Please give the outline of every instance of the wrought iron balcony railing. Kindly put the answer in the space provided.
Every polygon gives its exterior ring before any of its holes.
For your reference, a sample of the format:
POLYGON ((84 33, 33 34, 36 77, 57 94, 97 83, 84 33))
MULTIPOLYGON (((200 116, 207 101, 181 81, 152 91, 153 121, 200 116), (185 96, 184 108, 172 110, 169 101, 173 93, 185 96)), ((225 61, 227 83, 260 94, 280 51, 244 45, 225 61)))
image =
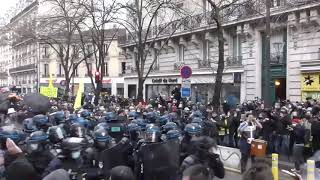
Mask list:
POLYGON ((185 63, 183 62, 178 62, 174 63, 174 70, 180 70, 183 65, 184 67, 185 63))
POLYGON ((13 68, 9 69, 9 73, 15 73, 27 71, 34 71, 36 68, 36 64, 28 64, 30 65, 26 65, 13 68))
POLYGON ((275 54, 271 54, 270 57, 270 64, 272 65, 283 64, 287 63, 285 61, 284 55, 283 57, 283 54, 279 54, 273 53, 275 54))
POLYGON ((210 68, 211 66, 211 62, 208 60, 198 60, 198 68, 210 68))
POLYGON ((226 65, 229 66, 242 66, 242 56, 236 56, 234 57, 228 57, 226 60, 226 65))
MULTIPOLYGON (((212 17, 212 11, 197 14, 189 17, 185 17, 169 22, 164 23, 156 26, 151 27, 149 31, 143 29, 142 38, 144 39, 145 35, 149 39, 162 36, 174 34, 176 32, 188 31, 207 26, 215 24, 215 22, 212 17)), ((239 20, 246 18, 251 18, 255 16, 259 16, 265 13, 265 0, 256 0, 254 1, 249 1, 244 4, 240 7, 235 8, 232 6, 226 8, 222 11, 223 23, 226 23, 239 20)), ((271 12, 279 12, 288 9, 293 8, 310 3, 315 2, 315 0, 279 0, 275 1, 272 1, 271 8, 271 12)), ((119 38, 120 44, 134 43, 137 36, 136 34, 132 34, 129 36, 124 36, 119 38)))
POLYGON ((158 71, 159 69, 159 64, 154 64, 152 68, 152 71, 158 71))

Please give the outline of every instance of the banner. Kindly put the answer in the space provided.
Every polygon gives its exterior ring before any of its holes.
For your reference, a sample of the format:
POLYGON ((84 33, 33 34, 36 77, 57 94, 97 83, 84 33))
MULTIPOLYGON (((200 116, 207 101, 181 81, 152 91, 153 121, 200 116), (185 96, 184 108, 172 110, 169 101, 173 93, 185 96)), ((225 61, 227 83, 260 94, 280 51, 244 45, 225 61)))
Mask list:
POLYGON ((77 94, 74 105, 74 109, 78 109, 81 108, 82 105, 81 104, 82 95, 84 91, 84 84, 82 79, 79 84, 79 88, 78 89, 77 94))
POLYGON ((45 96, 53 98, 57 98, 58 94, 58 88, 52 87, 40 87, 40 94, 44 95, 45 96))
POLYGON ((40 87, 40 94, 44 95, 45 96, 53 98, 57 98, 58 94, 58 88, 54 87, 52 78, 51 77, 50 75, 49 83, 48 87, 40 87))
POLYGON ((319 78, 320 74, 318 73, 312 73, 308 74, 302 74, 301 79, 301 90, 304 91, 320 91, 320 76, 319 78))

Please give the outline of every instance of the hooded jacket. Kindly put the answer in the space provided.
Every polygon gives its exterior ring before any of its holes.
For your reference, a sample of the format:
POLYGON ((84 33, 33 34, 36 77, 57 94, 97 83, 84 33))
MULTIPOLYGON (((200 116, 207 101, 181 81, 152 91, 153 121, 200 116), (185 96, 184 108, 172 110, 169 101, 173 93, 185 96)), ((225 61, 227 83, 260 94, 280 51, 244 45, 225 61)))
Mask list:
MULTIPOLYGON (((22 153, 20 153, 16 155, 8 155, 11 156, 9 159, 11 159, 10 164, 9 163, 6 167, 5 174, 6 180, 40 180, 40 176, 38 175, 33 167, 28 161, 22 153)), ((5 157, 5 162, 7 158, 8 159, 8 157, 5 157)))

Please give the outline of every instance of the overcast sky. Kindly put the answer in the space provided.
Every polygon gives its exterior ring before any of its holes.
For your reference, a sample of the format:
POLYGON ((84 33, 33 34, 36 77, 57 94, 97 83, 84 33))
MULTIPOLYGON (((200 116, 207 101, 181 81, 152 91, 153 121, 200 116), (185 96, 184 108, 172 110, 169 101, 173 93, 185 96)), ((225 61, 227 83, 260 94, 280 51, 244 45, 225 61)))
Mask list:
POLYGON ((19 1, 17 0, 0 0, 0 16, 3 16, 7 10, 15 6, 15 4, 19 1))

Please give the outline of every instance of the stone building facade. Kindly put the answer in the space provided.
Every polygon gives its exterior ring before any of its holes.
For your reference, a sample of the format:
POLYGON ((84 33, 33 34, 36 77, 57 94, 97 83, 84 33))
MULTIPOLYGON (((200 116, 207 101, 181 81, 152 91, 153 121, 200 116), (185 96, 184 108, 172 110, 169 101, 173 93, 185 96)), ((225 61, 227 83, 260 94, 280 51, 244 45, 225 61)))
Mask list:
MULTIPOLYGON (((273 101, 280 99, 289 99, 295 101, 303 100, 307 96, 319 97, 320 85, 316 91, 304 91, 302 77, 309 74, 317 75, 318 82, 320 77, 317 73, 320 69, 319 59, 320 49, 319 41, 320 3, 312 1, 286 1, 272 1, 271 16, 271 30, 270 45, 271 49, 270 70, 271 80, 270 84, 264 84, 266 57, 264 12, 263 5, 256 4, 256 8, 261 13, 247 14, 245 9, 227 18, 224 23, 224 34, 225 68, 223 75, 222 100, 236 97, 237 102, 242 102, 246 100, 252 100, 263 95, 263 87, 267 86, 271 92, 273 101)), ((144 98, 152 98, 159 93, 168 96, 173 88, 182 84, 179 70, 181 66, 188 65, 194 70, 191 79, 192 98, 196 101, 209 101, 212 96, 218 57, 218 46, 216 28, 210 21, 209 13, 202 12, 208 5, 202 1, 198 1, 198 5, 202 3, 203 8, 199 8, 199 14, 195 15, 179 28, 167 42, 164 34, 150 52, 155 52, 162 44, 166 43, 156 61, 156 65, 145 82, 144 89, 144 98)), ((133 62, 137 51, 129 37, 121 46, 124 52, 128 65, 125 78, 125 97, 136 97, 138 80, 133 62)), ((146 70, 151 64, 155 53, 149 53, 146 65, 146 70)), ((194 2, 184 1, 188 6, 194 2)), ((154 27, 161 28, 161 24, 154 27)))

